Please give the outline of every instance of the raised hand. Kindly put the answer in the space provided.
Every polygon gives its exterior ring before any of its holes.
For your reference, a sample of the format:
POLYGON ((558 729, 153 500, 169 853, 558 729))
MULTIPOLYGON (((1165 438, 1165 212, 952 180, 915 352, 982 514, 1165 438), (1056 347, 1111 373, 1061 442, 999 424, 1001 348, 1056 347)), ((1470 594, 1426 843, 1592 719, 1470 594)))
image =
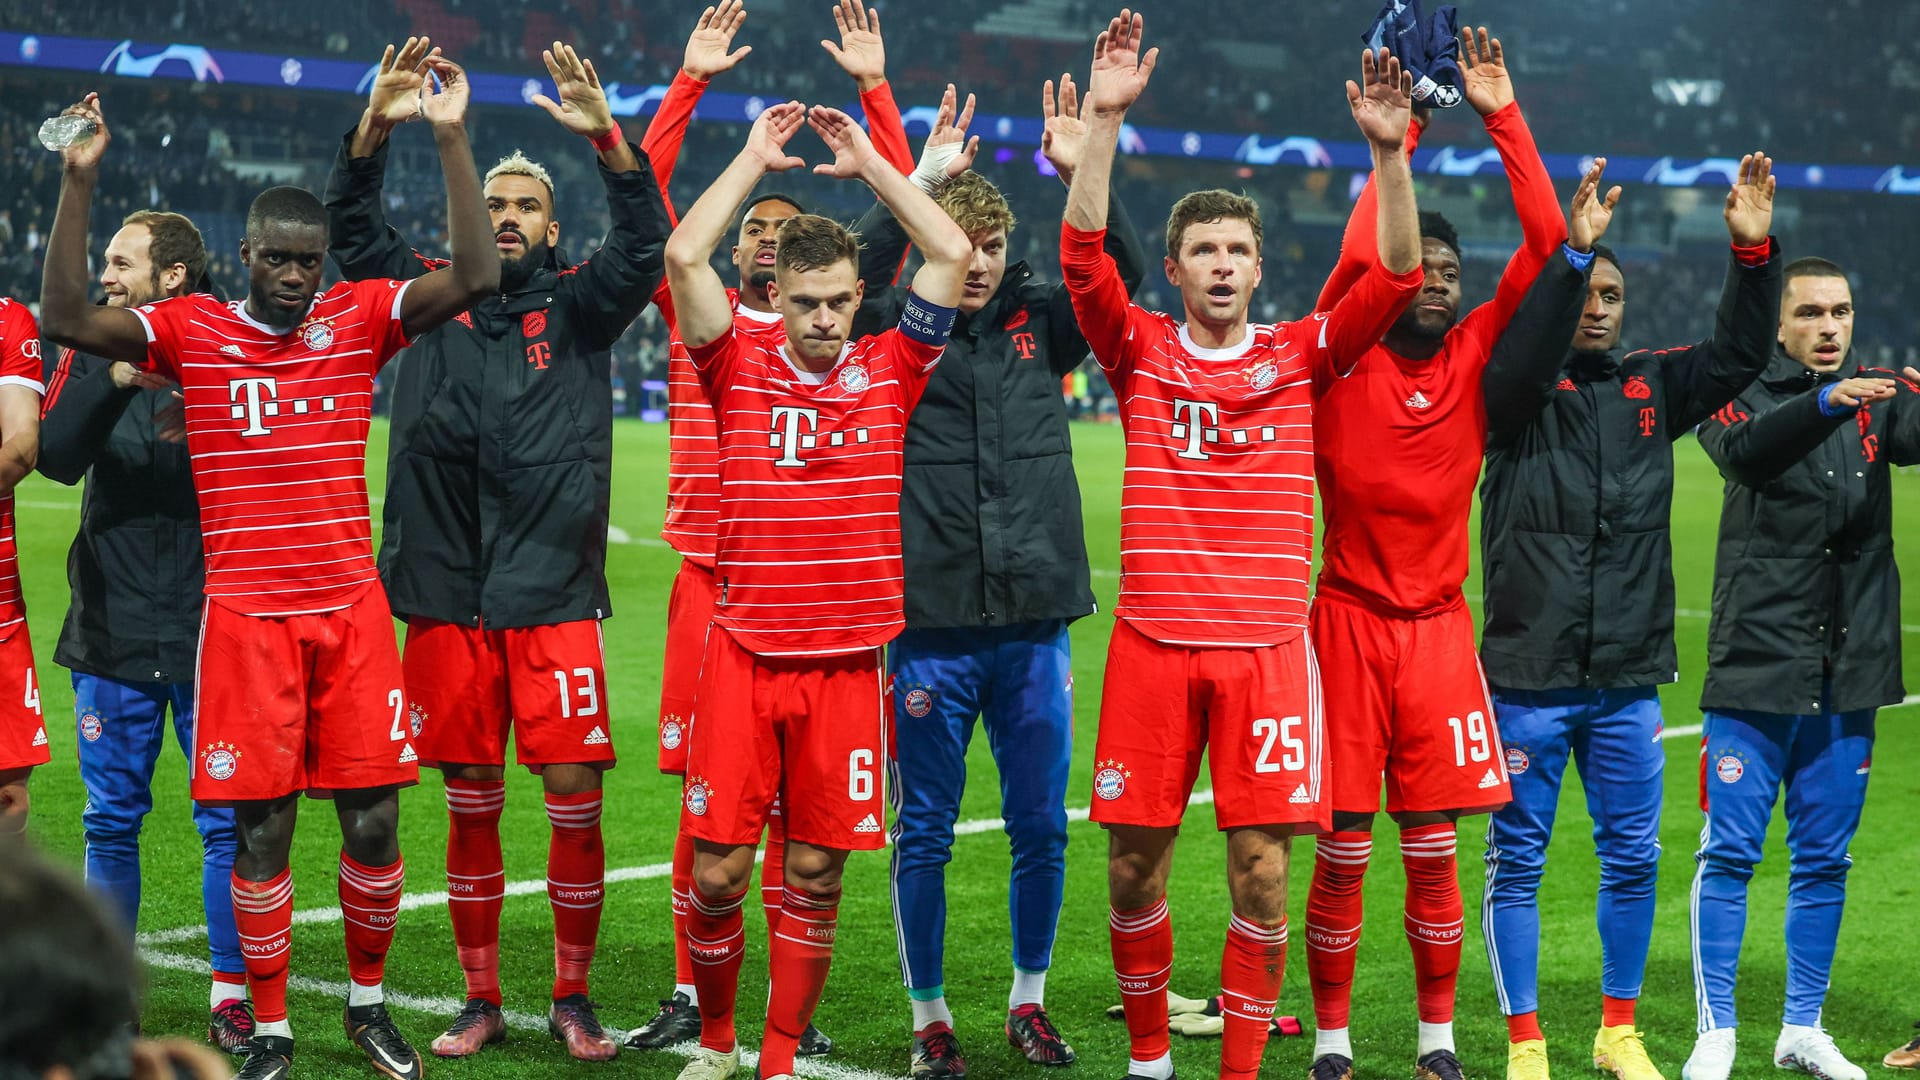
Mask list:
POLYGON ((843 179, 859 178, 870 163, 877 155, 866 132, 843 111, 824 106, 813 106, 807 113, 807 122, 834 154, 833 163, 814 166, 813 173, 843 179))
POLYGON ((970 92, 956 119, 957 92, 954 84, 948 84, 931 131, 925 144, 922 160, 939 165, 941 182, 970 170, 979 146, 979 137, 966 134, 975 110, 975 96, 970 92))
POLYGON ((1056 100, 1055 83, 1050 79, 1043 87, 1043 108, 1044 124, 1041 146, 1043 154, 1063 180, 1069 184, 1084 155, 1088 126, 1081 117, 1081 103, 1070 73, 1063 73, 1058 84, 1058 95, 1056 100))
POLYGON ((389 128, 418 117, 423 103, 421 90, 426 81, 430 64, 442 56, 438 47, 429 48, 431 40, 425 36, 409 37, 397 51, 390 43, 384 50, 369 96, 367 115, 378 127, 389 128))
POLYGON ((1622 188, 1617 185, 1608 190, 1604 198, 1599 197, 1599 187, 1607 162, 1606 158, 1598 157, 1583 177, 1570 204, 1568 245, 1575 251, 1589 252, 1604 235, 1609 226, 1614 209, 1622 194, 1622 188))
POLYGON ((92 121, 96 130, 89 136, 83 136, 61 151, 63 165, 69 169, 93 170, 97 168, 110 141, 110 135, 104 119, 97 93, 89 92, 82 101, 63 110, 62 116, 82 116, 92 121))
POLYGON ((461 66, 443 57, 433 59, 429 66, 435 78, 422 87, 420 116, 436 126, 463 123, 470 100, 471 83, 461 66))
POLYGON ((1771 159, 1760 151, 1743 156, 1737 179, 1730 189, 1724 208, 1724 215, 1733 244, 1744 247, 1756 246, 1765 242, 1770 232, 1776 183, 1771 171, 1771 159))
POLYGON ((1500 41, 1490 37, 1486 27, 1482 26, 1476 31, 1470 27, 1462 38, 1461 58, 1464 62, 1462 73, 1462 89, 1467 100, 1481 115, 1487 116, 1514 102, 1515 97, 1500 41))
POLYGON ((688 39, 683 58, 682 70, 690 77, 704 82, 736 65, 752 51, 752 46, 743 46, 736 50, 729 51, 733 39, 746 20, 743 0, 723 0, 718 6, 706 8, 688 39))
POLYGON ((601 82, 590 60, 580 57, 571 46, 555 40, 551 47, 542 51, 542 58, 555 84, 559 103, 541 93, 533 95, 530 101, 544 110, 569 132, 591 139, 603 137, 613 130, 614 122, 601 82))
POLYGON ((1147 85, 1158 58, 1158 47, 1141 54, 1140 47, 1143 41, 1144 21, 1142 14, 1124 8, 1096 38, 1088 91, 1088 106, 1097 116, 1121 116, 1136 101, 1147 85))
POLYGON ((880 18, 877 10, 869 11, 861 0, 839 0, 832 10, 840 38, 839 43, 824 39, 820 42, 845 72, 857 81, 862 93, 885 80, 885 49, 880 27, 880 18))
POLYGON ((786 146, 806 118, 806 107, 798 101, 789 101, 768 107, 753 123, 744 151, 758 159, 766 172, 779 172, 806 165, 802 159, 787 153, 786 146))
POLYGON ((1358 84, 1350 80, 1346 83, 1347 97, 1356 123, 1369 142, 1381 149, 1397 151, 1403 146, 1411 114, 1413 80, 1386 48, 1377 51, 1362 51, 1362 81, 1358 84))

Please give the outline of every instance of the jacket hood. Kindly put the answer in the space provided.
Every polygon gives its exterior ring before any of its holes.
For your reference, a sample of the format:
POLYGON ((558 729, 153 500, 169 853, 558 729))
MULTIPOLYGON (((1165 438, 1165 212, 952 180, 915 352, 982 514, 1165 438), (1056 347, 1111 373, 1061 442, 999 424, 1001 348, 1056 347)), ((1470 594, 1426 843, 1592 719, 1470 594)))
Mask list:
POLYGON ((1584 381, 1596 381, 1609 378, 1620 369, 1620 351, 1616 348, 1600 352, 1569 348, 1565 363, 1565 368, 1584 381))

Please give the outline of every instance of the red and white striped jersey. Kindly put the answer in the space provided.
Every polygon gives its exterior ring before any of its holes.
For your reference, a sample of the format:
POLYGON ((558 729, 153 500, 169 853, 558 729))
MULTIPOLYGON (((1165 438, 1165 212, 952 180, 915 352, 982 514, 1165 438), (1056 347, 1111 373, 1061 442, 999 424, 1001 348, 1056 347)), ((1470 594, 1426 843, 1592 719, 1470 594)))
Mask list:
MULTIPOLYGON (((654 297, 669 326, 670 336, 668 363, 668 414, 670 435, 667 508, 661 536, 683 557, 703 567, 713 567, 719 520, 719 443, 714 412, 680 335, 669 293, 664 283, 654 297)), ((766 334, 777 348, 784 343, 784 323, 777 313, 760 311, 740 305, 736 288, 727 290, 735 310, 735 331, 749 336, 766 334)))
MULTIPOLYGON (((44 394, 39 333, 36 320, 26 306, 10 299, 0 298, 0 387, 22 387, 38 397, 44 394)), ((6 640, 25 626, 26 615, 17 562, 14 492, 10 489, 0 495, 0 641, 6 640)))
POLYGON ((1420 270, 1397 276, 1375 268, 1331 310, 1294 323, 1249 326, 1240 345, 1215 350, 1194 345, 1185 324, 1131 304, 1112 260, 1102 249, 1104 232, 1082 232, 1063 225, 1063 273, 1078 320, 1118 399, 1127 445, 1121 516, 1121 589, 1115 614, 1155 641, 1182 646, 1261 647, 1289 642, 1306 630, 1314 519, 1313 381, 1316 370, 1343 372, 1386 331, 1423 279, 1420 270))
POLYGON ((378 578, 373 558, 365 463, 374 374, 406 343, 399 314, 406 282, 376 279, 336 285, 315 298, 307 317, 291 331, 277 332, 247 316, 243 299, 225 303, 203 294, 172 298, 134 309, 147 328, 150 365, 181 382, 185 408, 187 444, 198 496, 206 554, 206 595, 243 615, 273 616, 344 609, 378 578))
POLYGON ((943 350, 893 330, 851 342, 825 374, 803 373, 787 359, 784 336, 742 334, 736 329, 689 354, 718 416, 720 497, 716 570, 721 589, 714 619, 748 650, 762 656, 831 656, 875 647, 892 639, 904 627, 899 512, 905 426, 943 350))

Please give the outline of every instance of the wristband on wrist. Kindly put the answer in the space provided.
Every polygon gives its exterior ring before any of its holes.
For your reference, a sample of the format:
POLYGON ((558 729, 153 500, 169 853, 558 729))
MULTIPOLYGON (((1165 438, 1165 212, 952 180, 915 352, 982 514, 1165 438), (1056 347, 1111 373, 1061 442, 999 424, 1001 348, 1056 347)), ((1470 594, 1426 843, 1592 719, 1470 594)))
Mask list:
POLYGON ((946 172, 948 165, 962 154, 965 144, 963 140, 936 145, 929 144, 924 147, 921 157, 908 177, 914 184, 930 195, 938 191, 950 178, 946 172))
POLYGON ((590 143, 597 152, 609 152, 619 147, 624 141, 622 130, 617 121, 606 134, 599 137, 590 139, 590 143))
POLYGON ((1593 261, 1595 257, 1594 253, 1590 250, 1582 252, 1572 248, 1569 242, 1563 245, 1563 254, 1571 266, 1577 271, 1584 271, 1593 261))
POLYGON ((1731 249, 1734 255, 1743 265, 1752 266, 1762 265, 1771 258, 1772 242, 1770 237, 1755 245, 1732 244, 1731 249))

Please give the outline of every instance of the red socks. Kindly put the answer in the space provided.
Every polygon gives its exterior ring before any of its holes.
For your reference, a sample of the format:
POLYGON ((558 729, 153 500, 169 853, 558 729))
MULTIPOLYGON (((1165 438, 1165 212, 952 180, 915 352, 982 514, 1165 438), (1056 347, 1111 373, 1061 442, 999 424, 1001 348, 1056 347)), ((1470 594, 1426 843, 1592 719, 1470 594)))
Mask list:
POLYGON ((1457 875, 1455 824, 1448 822, 1402 829, 1401 846, 1406 878, 1405 931, 1411 946, 1415 975, 1418 1019, 1429 1024, 1452 1022, 1463 935, 1463 904, 1457 875))
POLYGON ((1275 926, 1260 925, 1233 914, 1229 921, 1221 967, 1223 1038, 1220 1077, 1225 1078, 1251 1078, 1257 1075, 1275 1011, 1284 973, 1288 933, 1284 914, 1275 926))
POLYGON ((837 926, 837 912, 841 897, 840 889, 826 894, 786 888, 769 958, 770 993, 758 1075, 768 1077, 793 1074, 796 1047, 819 1001, 830 971, 837 926))
POLYGON ((1126 911, 1110 908, 1110 941, 1115 972, 1122 996, 1122 1004, 1131 1044, 1130 1056, 1136 1061, 1151 1061, 1170 1053, 1166 993, 1173 956, 1173 937, 1165 897, 1148 908, 1126 911))
POLYGON ((261 1022, 286 1021, 286 984, 290 947, 293 890, 290 871, 284 870, 267 882, 249 882, 234 874, 230 886, 236 924, 254 1003, 256 1019, 261 1022))
POLYGON ((1510 1043, 1519 1043, 1529 1041, 1544 1041, 1544 1035, 1539 1025, 1537 1010, 1507 1017, 1510 1043))
POLYGON ((450 823, 446 857, 450 915, 459 962, 465 975, 467 999, 482 999, 499 1006, 502 1002, 498 971, 499 929, 504 880, 499 824, 505 797, 503 780, 466 780, 448 776, 444 784, 450 823))
POLYGON ((744 932, 741 906, 745 892, 718 898, 706 898, 695 888, 691 893, 686 928, 688 953, 692 963, 693 982, 697 989, 702 1023, 701 1046, 724 1053, 736 1047, 734 1016, 740 966, 744 950, 744 932))
POLYGON ((551 827, 547 875, 547 889, 554 920, 555 978, 552 991, 554 1000, 588 993, 588 973, 595 950, 603 905, 605 857, 600 823, 603 792, 596 789, 572 794, 546 794, 546 808, 551 827))
POLYGON ((764 852, 761 868, 760 885, 761 900, 767 924, 768 956, 772 956, 775 949, 775 940, 781 922, 786 888, 784 877, 784 863, 786 844, 786 831, 783 817, 777 804, 767 822, 764 852))
POLYGON ((1619 998, 1603 995, 1603 1014, 1602 1025, 1607 1027, 1624 1026, 1632 1026, 1635 1022, 1635 1015, 1637 999, 1627 998, 1619 998))
POLYGON ((1352 983, 1363 917, 1362 887, 1372 847, 1370 832, 1330 832, 1317 838, 1315 866, 1306 906, 1308 967, 1317 1026, 1322 1029, 1345 1029, 1349 1024, 1352 983))
POLYGON ((675 986, 691 986, 694 982, 692 961, 687 949, 687 921, 691 904, 694 849, 692 837, 683 828, 677 832, 673 854, 671 875, 673 928, 675 949, 675 986))
POLYGON ((350 978, 356 984, 369 987, 381 985, 384 975, 384 967, 396 924, 404 882, 404 861, 398 858, 387 866, 370 867, 355 861, 343 851, 339 858, 338 895, 344 918, 345 940, 350 978))

